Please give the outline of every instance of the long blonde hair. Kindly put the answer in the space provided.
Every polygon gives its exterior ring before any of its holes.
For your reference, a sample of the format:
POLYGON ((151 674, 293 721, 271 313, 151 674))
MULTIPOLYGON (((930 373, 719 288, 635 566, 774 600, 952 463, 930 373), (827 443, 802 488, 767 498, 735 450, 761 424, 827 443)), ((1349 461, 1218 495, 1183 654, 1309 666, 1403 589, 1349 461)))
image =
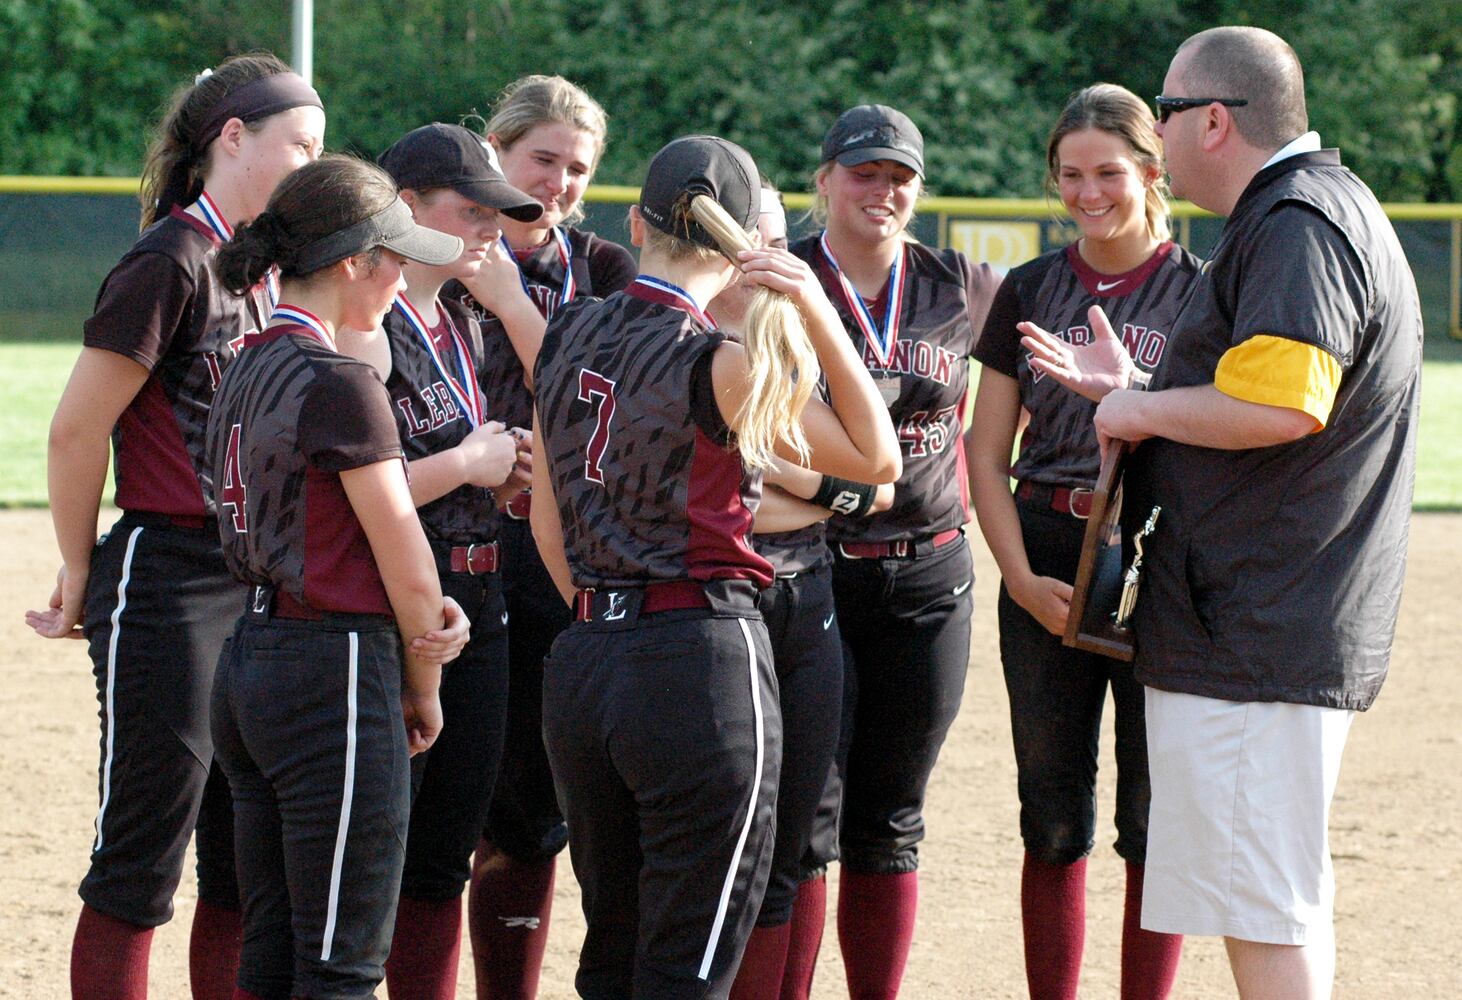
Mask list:
MULTIPOLYGON (((786 295, 759 285, 753 294, 740 331, 749 366, 747 394, 732 423, 742 461, 751 468, 765 470, 772 467, 777 444, 785 442, 805 465, 812 452, 801 425, 802 414, 820 377, 820 367, 799 308, 786 295)), ((756 247, 752 239, 713 198, 698 194, 690 199, 687 212, 716 240, 721 252, 739 268, 738 252, 756 247)), ((699 250, 704 249, 689 241, 667 237, 699 250)))

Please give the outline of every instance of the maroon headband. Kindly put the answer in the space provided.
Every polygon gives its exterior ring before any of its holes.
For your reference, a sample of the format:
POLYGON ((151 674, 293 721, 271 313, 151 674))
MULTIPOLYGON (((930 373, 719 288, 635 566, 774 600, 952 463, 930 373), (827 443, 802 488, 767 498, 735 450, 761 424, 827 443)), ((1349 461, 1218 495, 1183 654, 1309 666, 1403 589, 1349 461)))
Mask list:
POLYGON ((245 122, 253 122, 295 107, 306 106, 324 107, 316 91, 298 74, 287 72, 257 79, 238 87, 226 95, 213 110, 197 131, 193 141, 194 148, 200 153, 221 131, 224 125, 232 118, 238 118, 245 122))

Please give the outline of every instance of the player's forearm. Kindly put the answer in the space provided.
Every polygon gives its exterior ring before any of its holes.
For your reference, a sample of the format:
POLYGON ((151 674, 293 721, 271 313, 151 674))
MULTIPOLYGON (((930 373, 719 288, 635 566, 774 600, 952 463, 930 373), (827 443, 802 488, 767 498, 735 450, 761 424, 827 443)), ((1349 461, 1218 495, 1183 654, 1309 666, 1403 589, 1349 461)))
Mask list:
POLYGON ((979 527, 1005 581, 1019 581, 1030 577, 1032 573, 1024 543, 1019 518, 1011 491, 1008 472, 1001 463, 968 452, 971 494, 979 527))
POLYGON ((771 534, 797 530, 828 519, 832 513, 829 509, 820 507, 793 496, 775 486, 765 486, 755 518, 753 530, 755 534, 771 534))
POLYGON ((851 442, 867 463, 867 478, 855 477, 860 481, 877 484, 897 481, 902 472, 902 454, 888 408, 829 303, 805 312, 808 333, 821 363, 827 383, 830 403, 851 442))
POLYGON ((443 496, 462 485, 466 480, 466 461, 458 448, 450 448, 437 453, 412 460, 408 463, 410 492, 413 504, 419 508, 443 496))
POLYGON ((109 455, 109 441, 105 435, 89 434, 65 424, 59 412, 49 432, 47 476, 49 503, 59 550, 64 564, 76 571, 85 571, 97 538, 98 512, 105 481, 109 455))
POLYGON ((502 311, 496 313, 502 324, 524 371, 524 383, 531 390, 533 386, 533 372, 546 328, 546 322, 537 308, 527 296, 523 295, 512 299, 502 307, 502 311))

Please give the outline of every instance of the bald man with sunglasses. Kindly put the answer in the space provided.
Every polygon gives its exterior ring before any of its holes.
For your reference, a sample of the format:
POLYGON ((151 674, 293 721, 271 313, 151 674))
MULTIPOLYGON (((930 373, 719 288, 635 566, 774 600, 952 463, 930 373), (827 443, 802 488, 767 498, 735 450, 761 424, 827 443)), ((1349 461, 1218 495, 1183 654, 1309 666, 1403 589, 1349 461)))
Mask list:
POLYGON ((1166 357, 1145 391, 1132 384, 1132 366, 1107 328, 1089 348, 1073 349, 1029 328, 1034 366, 1095 399, 1098 438, 1138 443, 1128 465, 1123 528, 1127 539, 1161 506, 1156 531, 1147 538, 1134 626, 1137 679, 1145 685, 1152 798, 1142 925, 1152 931, 1223 936, 1241 998, 1328 998, 1334 973, 1333 878, 1327 834, 1329 808, 1351 719, 1371 705, 1385 679, 1399 605, 1413 483, 1422 329, 1415 283, 1393 230, 1371 191, 1308 128, 1301 66, 1285 41, 1261 29, 1224 27, 1193 35, 1174 56, 1156 107, 1173 193, 1227 218, 1213 256, 1173 328, 1166 357))

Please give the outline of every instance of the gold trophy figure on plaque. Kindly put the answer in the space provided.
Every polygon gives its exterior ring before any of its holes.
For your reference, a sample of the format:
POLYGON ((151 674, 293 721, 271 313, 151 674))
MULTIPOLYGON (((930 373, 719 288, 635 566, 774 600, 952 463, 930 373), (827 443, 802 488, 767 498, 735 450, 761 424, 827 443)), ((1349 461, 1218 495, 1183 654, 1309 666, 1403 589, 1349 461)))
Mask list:
POLYGON ((1118 608, 1112 615, 1113 626, 1116 631, 1124 633, 1129 630, 1131 617, 1135 608, 1140 581, 1144 554, 1144 540, 1155 532, 1162 508, 1155 505, 1144 525, 1133 538, 1135 553, 1132 561, 1124 576, 1122 590, 1118 608))

